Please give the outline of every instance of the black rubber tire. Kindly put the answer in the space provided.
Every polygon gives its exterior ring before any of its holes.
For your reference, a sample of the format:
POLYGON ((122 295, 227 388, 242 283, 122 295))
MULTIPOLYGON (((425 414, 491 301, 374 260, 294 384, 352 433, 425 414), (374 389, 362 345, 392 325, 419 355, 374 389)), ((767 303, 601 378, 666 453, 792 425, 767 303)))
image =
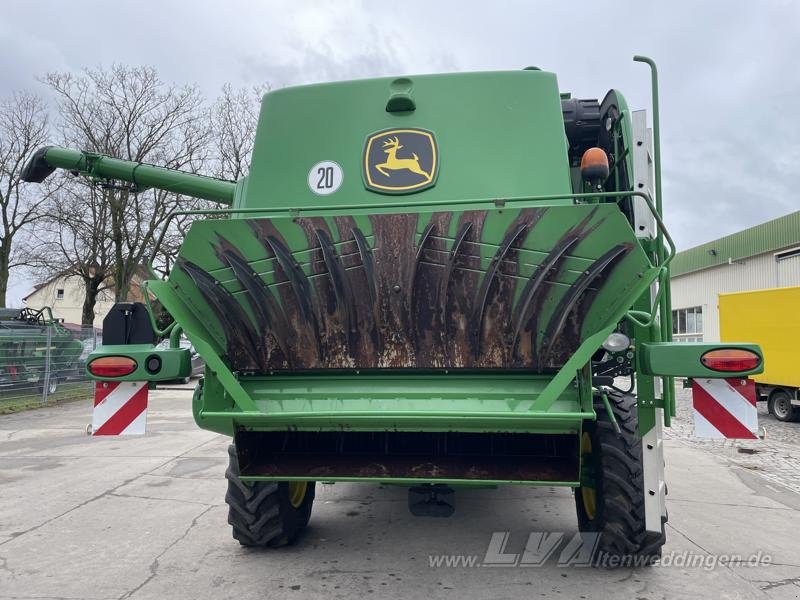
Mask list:
POLYGON ((583 430, 589 434, 592 445, 591 461, 589 465, 595 484, 596 506, 595 517, 591 519, 585 510, 581 488, 575 488, 575 501, 580 531, 601 533, 598 544, 595 564, 610 566, 648 566, 661 557, 661 551, 666 539, 664 526, 667 519, 662 516, 661 533, 647 532, 645 524, 645 494, 643 482, 643 464, 642 441, 637 432, 638 417, 636 396, 609 391, 608 397, 621 432, 617 434, 601 399, 596 396, 594 408, 597 414, 597 421, 586 421, 583 430))
POLYGON ((768 402, 768 411, 778 420, 784 422, 800 421, 800 409, 791 405, 791 396, 786 390, 780 389, 776 389, 770 394, 768 402), (787 406, 789 410, 781 410, 787 406), (775 409, 778 405, 778 410, 775 409))
POLYGON ((234 445, 230 445, 228 450, 229 456, 229 465, 225 474, 228 484, 225 500, 229 507, 228 523, 232 526, 233 536, 242 546, 269 547, 278 547, 291 544, 297 539, 306 527, 310 518, 315 492, 315 482, 308 482, 305 495, 299 507, 294 507, 289 500, 289 488, 287 482, 242 482, 239 478, 239 466, 234 445))

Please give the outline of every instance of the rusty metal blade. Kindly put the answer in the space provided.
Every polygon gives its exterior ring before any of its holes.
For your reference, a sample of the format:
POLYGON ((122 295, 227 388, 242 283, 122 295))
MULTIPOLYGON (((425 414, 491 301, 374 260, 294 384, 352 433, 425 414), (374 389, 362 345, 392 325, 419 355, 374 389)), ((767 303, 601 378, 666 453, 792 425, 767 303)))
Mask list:
POLYGON ((577 224, 564 234, 533 273, 523 290, 522 295, 515 309, 513 321, 512 352, 516 348, 521 330, 531 316, 530 313, 533 302, 547 277, 559 269, 562 261, 567 255, 567 251, 597 228, 603 220, 587 228, 588 224, 597 212, 596 206, 577 224))
POLYGON ((417 247, 416 254, 416 260, 418 264, 423 252, 427 242, 430 236, 436 227, 435 223, 429 223, 424 230, 420 238, 420 241, 417 247))
POLYGON ((529 279, 523 291, 515 312, 512 341, 513 346, 516 346, 520 331, 529 318, 529 311, 536 294, 547 277, 558 267, 559 263, 566 253, 580 238, 576 235, 567 234, 558 242, 548 254, 543 262, 538 266, 529 279))
POLYGON ((447 334, 447 299, 448 290, 452 273, 461 245, 472 227, 472 221, 465 221, 460 227, 457 233, 450 251, 447 257, 444 270, 437 295, 438 305, 445 334, 447 334))
POLYGON ((413 272, 411 285, 409 287, 409 296, 413 302, 414 297, 417 277, 422 257, 427 243, 432 233, 436 228, 435 223, 429 223, 424 230, 421 236, 420 241, 416 249, 415 258, 415 262, 413 272))
POLYGON ((303 318, 312 326, 316 335, 318 336, 318 329, 312 303, 311 286, 301 266, 294 258, 290 251, 274 236, 268 236, 266 240, 290 284, 294 293, 303 318))
POLYGON ((259 322, 260 328, 273 336, 290 367, 293 365, 288 340, 288 324, 282 309, 262 279, 252 269, 246 260, 231 250, 224 250, 220 253, 233 271, 235 276, 247 292, 251 307, 259 322))
POLYGON ((251 322, 240 305, 227 289, 220 285, 218 281, 205 271, 193 263, 184 259, 179 261, 178 266, 189 276, 210 306, 214 309, 217 316, 227 329, 225 333, 228 344, 228 351, 231 352, 233 346, 240 346, 250 358, 255 368, 260 367, 261 359, 258 350, 257 336, 253 332, 251 322), (239 332, 240 335, 231 335, 239 332))
POLYGON ((490 289, 499 268, 512 246, 528 228, 528 223, 521 223, 508 231, 494 255, 481 283, 480 287, 477 293, 471 318, 470 339, 472 343, 473 356, 477 357, 480 353, 480 344, 483 328, 483 322, 486 303, 490 289))
POLYGON ((633 246, 629 243, 616 245, 593 262, 581 275, 564 295, 555 310, 545 331, 543 350, 540 355, 539 365, 546 364, 552 351, 554 340, 559 336, 570 313, 581 296, 593 281, 598 278, 609 265, 620 256, 630 251, 633 246))
POLYGON ((375 273, 374 255, 362 231, 358 227, 353 227, 351 232, 356 243, 366 278, 372 318, 371 336, 375 347, 379 353, 383 351, 383 342, 380 332, 380 311, 378 303, 378 288, 375 273))
POLYGON ((368 283, 368 291, 372 305, 376 303, 378 295, 375 273, 374 257, 371 249, 362 231, 358 228, 352 228, 351 231, 356 243, 358 250, 368 283))
POLYGON ((356 333, 356 312, 348 279, 332 241, 324 230, 317 228, 315 231, 333 287, 337 305, 337 310, 341 311, 351 351, 353 350, 355 342, 354 337, 356 333))

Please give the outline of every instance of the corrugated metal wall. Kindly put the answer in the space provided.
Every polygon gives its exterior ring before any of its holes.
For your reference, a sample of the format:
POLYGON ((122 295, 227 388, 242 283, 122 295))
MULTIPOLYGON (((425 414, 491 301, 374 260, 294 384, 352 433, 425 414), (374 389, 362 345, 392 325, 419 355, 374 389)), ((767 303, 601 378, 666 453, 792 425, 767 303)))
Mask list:
POLYGON ((776 278, 778 287, 795 286, 800 286, 800 250, 784 256, 780 255, 776 256, 776 278))
POLYGON ((701 270, 674 277, 671 281, 672 301, 672 308, 677 309, 699 306, 703 307, 703 342, 718 342, 720 338, 719 323, 718 294, 721 293, 800 285, 800 255, 789 257, 778 261, 774 253, 765 253, 748 259, 701 270))

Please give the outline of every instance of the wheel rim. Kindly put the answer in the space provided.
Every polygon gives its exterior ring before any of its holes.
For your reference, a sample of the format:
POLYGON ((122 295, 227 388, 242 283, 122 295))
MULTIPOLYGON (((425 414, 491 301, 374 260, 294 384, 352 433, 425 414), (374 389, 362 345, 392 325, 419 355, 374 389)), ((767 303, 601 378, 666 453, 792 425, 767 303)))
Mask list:
POLYGON ((294 508, 299 508, 305 498, 308 482, 304 481, 292 481, 288 483, 289 501, 294 508))
MULTIPOLYGON (((581 485, 580 490, 582 499, 583 507, 587 517, 591 520, 596 519, 597 507, 597 496, 595 487, 592 485, 581 485)), ((591 438, 587 432, 583 432, 581 440, 581 453, 582 459, 585 465, 587 460, 591 460, 592 452, 592 445, 591 438)))
POLYGON ((787 418, 790 413, 791 407, 790 401, 788 396, 784 394, 776 395, 773 406, 773 409, 777 417, 782 418, 787 418))

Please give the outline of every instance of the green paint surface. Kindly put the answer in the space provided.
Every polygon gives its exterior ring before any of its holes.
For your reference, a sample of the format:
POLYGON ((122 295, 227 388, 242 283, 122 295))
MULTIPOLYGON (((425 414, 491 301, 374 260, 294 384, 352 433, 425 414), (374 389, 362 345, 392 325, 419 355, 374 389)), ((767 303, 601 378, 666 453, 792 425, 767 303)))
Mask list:
POLYGON ((570 192, 569 169, 565 159, 567 150, 556 78, 554 74, 537 70, 412 76, 399 83, 397 78, 374 79, 288 88, 265 94, 246 195, 239 200, 238 207, 277 206, 299 207, 330 203, 356 205, 374 202, 382 197, 364 188, 362 154, 368 136, 384 129, 415 127, 433 132, 437 140, 440 162, 436 186, 417 193, 420 201, 507 197, 570 192), (309 189, 308 178, 310 168, 322 160, 336 161, 344 173, 343 185, 332 195, 321 197, 309 189), (414 111, 387 112, 385 105, 399 84, 407 88, 417 107, 414 111))

